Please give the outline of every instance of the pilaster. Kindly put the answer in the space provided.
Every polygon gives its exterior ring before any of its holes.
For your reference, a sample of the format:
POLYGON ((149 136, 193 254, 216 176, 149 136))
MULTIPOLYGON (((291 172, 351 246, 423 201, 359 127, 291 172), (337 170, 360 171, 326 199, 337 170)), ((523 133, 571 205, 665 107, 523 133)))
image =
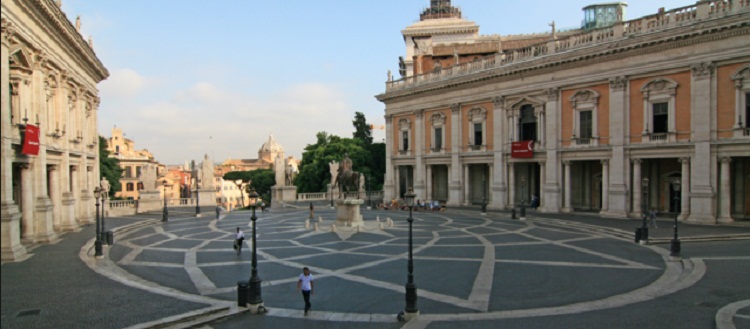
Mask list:
POLYGON ((419 198, 423 199, 426 195, 424 161, 423 156, 425 148, 424 121, 424 110, 416 110, 415 113, 415 156, 414 179, 414 191, 419 198))
POLYGON ((503 110, 504 101, 504 97, 493 98, 493 126, 494 130, 492 138, 493 142, 493 163, 491 177, 492 175, 489 209, 504 209, 507 205, 507 188, 503 168, 505 168, 504 148, 505 142, 504 138, 505 134, 503 127, 504 109, 503 110))
POLYGON ((716 222, 716 195, 713 184, 716 180, 716 172, 715 168, 716 158, 711 152, 711 139, 714 110, 712 102, 715 98, 715 92, 711 82, 714 75, 715 67, 714 63, 700 63, 692 66, 691 101, 691 123, 693 132, 691 139, 694 143, 694 154, 691 166, 691 172, 690 215, 687 221, 712 224, 716 222))
POLYGON ((546 91, 546 121, 545 129, 547 130, 546 135, 546 161, 544 178, 540 200, 543 204, 540 209, 544 212, 553 213, 560 212, 562 204, 561 185, 559 171, 560 162, 559 157, 559 146, 558 141, 560 137, 559 126, 560 119, 558 114, 560 110, 559 96, 560 92, 559 88, 551 88, 546 91))
POLYGON ((628 203, 629 205, 628 190, 629 164, 625 155, 625 145, 628 144, 627 139, 627 132, 629 131, 628 108, 627 100, 629 80, 626 76, 620 76, 609 79, 610 92, 609 105, 609 123, 611 154, 608 165, 609 175, 609 183, 607 197, 607 210, 604 215, 610 217, 627 218, 628 214, 628 203))
POLYGON ((462 184, 461 177, 460 155, 461 151, 460 145, 461 127, 461 122, 460 118, 461 108, 460 104, 451 104, 451 161, 449 183, 449 197, 446 203, 447 206, 459 206, 461 203, 461 188, 462 184))
POLYGON ((392 115, 386 113, 385 117, 386 127, 386 156, 385 173, 383 190, 384 196, 384 202, 394 199, 394 189, 395 185, 393 180, 394 178, 394 170, 392 162, 393 150, 392 143, 394 142, 393 137, 393 124, 392 115))

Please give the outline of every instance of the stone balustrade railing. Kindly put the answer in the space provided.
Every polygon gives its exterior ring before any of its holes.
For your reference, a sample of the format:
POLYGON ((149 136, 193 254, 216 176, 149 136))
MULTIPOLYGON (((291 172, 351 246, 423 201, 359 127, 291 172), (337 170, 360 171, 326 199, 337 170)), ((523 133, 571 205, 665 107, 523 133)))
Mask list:
POLYGON ((474 61, 436 70, 429 73, 410 76, 386 82, 386 92, 393 91, 420 85, 426 83, 437 81, 512 64, 545 56, 631 37, 642 34, 651 33, 702 21, 750 11, 750 0, 710 0, 698 2, 694 5, 686 6, 631 20, 618 23, 609 27, 583 32, 523 48, 492 55, 474 61))
POLYGON ((138 201, 136 200, 109 200, 108 204, 109 208, 136 208, 137 206, 138 201))
POLYGON ((317 192, 315 193, 297 193, 297 200, 300 201, 309 201, 324 200, 328 199, 328 194, 325 192, 317 192))

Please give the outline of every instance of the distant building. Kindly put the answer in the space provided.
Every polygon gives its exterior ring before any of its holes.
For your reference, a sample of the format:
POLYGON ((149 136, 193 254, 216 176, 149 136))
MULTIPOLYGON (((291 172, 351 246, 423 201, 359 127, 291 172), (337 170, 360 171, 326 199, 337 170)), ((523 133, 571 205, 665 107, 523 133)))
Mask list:
POLYGON ((120 166, 123 170, 123 174, 120 180, 121 190, 115 193, 115 197, 134 200, 139 199, 139 191, 145 189, 141 180, 141 171, 144 166, 148 165, 152 165, 156 167, 158 176, 162 176, 164 172, 164 166, 155 161, 153 156, 147 149, 139 150, 135 150, 135 141, 125 138, 121 128, 115 127, 112 130, 112 136, 108 140, 107 150, 110 152, 110 156, 119 160, 120 166))
POLYGON ((750 218, 750 37, 750 4, 746 1, 705 1, 624 21, 625 3, 600 4, 584 8, 583 28, 559 32, 551 22, 550 32, 524 35, 480 35, 477 24, 461 18, 460 11, 447 0, 435 1, 420 15, 422 19, 401 31, 407 49, 400 60, 403 78, 387 80, 385 92, 375 97, 385 104, 387 150, 384 199, 400 197, 412 187, 420 199, 439 200, 450 206, 488 204, 489 208, 506 209, 529 203, 533 195, 539 197, 541 211, 549 213, 591 211, 614 217, 639 217, 647 208, 694 223, 723 223, 750 218))
POLYGON ((100 184, 99 151, 97 120, 99 107, 98 84, 110 75, 95 53, 90 38, 88 43, 61 9, 59 1, 4 1, 0 2, 0 92, 1 124, 0 205, 2 253, 2 261, 25 258, 27 246, 55 241, 60 233, 77 230, 94 221, 95 210, 94 189, 100 184))

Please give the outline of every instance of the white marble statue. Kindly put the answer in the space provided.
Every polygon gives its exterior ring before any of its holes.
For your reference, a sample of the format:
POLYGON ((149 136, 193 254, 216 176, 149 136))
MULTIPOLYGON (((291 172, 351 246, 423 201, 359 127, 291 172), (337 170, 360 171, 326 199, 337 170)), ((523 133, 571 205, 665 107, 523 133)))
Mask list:
POLYGON ((339 171, 339 163, 335 161, 331 161, 329 164, 329 168, 331 176, 331 180, 330 183, 333 188, 335 188, 335 181, 339 171))
POLYGON ((283 158, 281 156, 279 153, 274 161, 274 165, 275 177, 276 186, 285 186, 286 181, 285 178, 285 162, 283 158))
POLYGON ((201 176, 200 187, 205 190, 214 190, 214 167, 207 154, 205 154, 203 160, 201 164, 201 176))
POLYGON ((156 168, 154 164, 147 164, 141 168, 141 181, 143 185, 145 191, 156 191, 156 186, 157 180, 156 168))

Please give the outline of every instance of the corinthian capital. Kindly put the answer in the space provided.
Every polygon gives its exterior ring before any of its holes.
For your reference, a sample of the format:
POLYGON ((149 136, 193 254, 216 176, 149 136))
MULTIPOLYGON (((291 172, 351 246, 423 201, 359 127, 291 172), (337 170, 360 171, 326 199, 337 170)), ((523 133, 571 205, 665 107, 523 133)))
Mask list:
POLYGON ((1 19, 0 22, 0 32, 1 36, 2 36, 0 40, 4 46, 8 47, 12 42, 13 44, 15 34, 15 30, 12 24, 5 19, 1 19))
POLYGON ((610 78, 609 81, 610 89, 615 90, 624 90, 626 87, 628 82, 628 78, 625 76, 617 76, 619 77, 610 78))
POLYGON ((703 62, 701 63, 691 65, 692 74, 695 79, 701 79, 710 78, 714 71, 716 66, 713 62, 703 62))

